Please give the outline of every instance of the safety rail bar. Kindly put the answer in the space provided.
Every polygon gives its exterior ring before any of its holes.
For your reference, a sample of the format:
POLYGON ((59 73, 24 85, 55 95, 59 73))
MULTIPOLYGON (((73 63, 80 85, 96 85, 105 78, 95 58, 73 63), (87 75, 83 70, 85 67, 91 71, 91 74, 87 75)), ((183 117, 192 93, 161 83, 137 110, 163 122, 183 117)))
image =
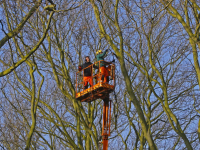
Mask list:
MULTIPOLYGON (((114 69, 115 69, 115 65, 112 63, 102 60, 101 60, 97 62, 96 62, 93 64, 92 64, 89 66, 81 70, 76 73, 76 92, 77 94, 79 89, 80 90, 79 92, 83 91, 84 89, 84 82, 83 80, 84 76, 84 70, 88 68, 91 68, 91 77, 92 83, 91 87, 93 87, 94 83, 93 79, 94 80, 95 79, 97 80, 96 84, 97 83, 102 79, 100 79, 102 75, 101 74, 100 69, 100 65, 103 64, 108 68, 109 66, 113 66, 114 70, 113 68, 113 71, 111 68, 110 71, 112 71, 112 77, 113 83, 111 84, 109 84, 115 86, 115 73, 114 75, 115 70, 114 69), (79 81, 78 77, 81 72, 83 75, 82 74, 83 78, 82 76, 82 82, 78 83, 78 79, 79 81), (95 73, 94 68, 97 69, 98 67, 98 74, 97 72, 94 76, 93 73, 95 73), (82 88, 79 87, 82 85, 82 88)), ((87 81, 91 80, 89 79, 87 80, 85 81, 87 81)), ((109 75, 110 77, 110 74, 109 75)))

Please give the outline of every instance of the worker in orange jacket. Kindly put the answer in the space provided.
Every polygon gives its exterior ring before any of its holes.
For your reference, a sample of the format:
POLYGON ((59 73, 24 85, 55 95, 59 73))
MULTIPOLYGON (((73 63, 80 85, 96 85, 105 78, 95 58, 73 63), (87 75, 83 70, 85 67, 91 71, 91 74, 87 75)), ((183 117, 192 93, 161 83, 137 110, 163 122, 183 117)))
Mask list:
POLYGON ((83 68, 84 69, 83 74, 84 89, 87 89, 88 87, 88 83, 89 83, 91 87, 92 85, 92 79, 91 75, 92 71, 92 62, 91 64, 89 56, 86 56, 85 59, 85 63, 79 66, 79 70, 80 72, 83 68))
POLYGON ((104 82, 109 82, 109 73, 106 67, 106 64, 111 64, 111 62, 104 62, 104 58, 105 58, 108 51, 108 49, 103 52, 101 51, 103 50, 98 50, 96 53, 97 62, 98 61, 102 61, 100 63, 100 67, 98 63, 97 65, 99 66, 99 70, 101 75, 101 80, 104 82))

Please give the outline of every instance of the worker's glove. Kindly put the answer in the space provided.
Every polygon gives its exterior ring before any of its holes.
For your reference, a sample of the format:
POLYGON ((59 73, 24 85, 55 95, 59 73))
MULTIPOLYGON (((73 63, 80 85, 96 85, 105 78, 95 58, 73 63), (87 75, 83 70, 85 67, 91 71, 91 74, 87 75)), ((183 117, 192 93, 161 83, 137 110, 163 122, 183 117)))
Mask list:
POLYGON ((82 67, 80 66, 78 68, 80 72, 82 69, 82 67))

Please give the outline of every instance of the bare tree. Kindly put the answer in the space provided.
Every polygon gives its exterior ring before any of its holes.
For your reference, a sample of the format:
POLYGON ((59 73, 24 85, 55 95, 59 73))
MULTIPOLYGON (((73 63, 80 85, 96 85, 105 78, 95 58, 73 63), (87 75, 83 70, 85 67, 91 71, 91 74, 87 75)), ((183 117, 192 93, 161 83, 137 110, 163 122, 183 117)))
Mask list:
MULTIPOLYGON (((103 102, 99 99, 90 103, 82 103, 75 98, 75 76, 78 66, 84 62, 84 57, 89 55, 92 62, 96 61, 95 54, 98 49, 110 49, 106 61, 115 58, 116 74, 116 85, 115 90, 110 96, 112 103, 112 111, 111 134, 109 138, 109 149, 193 149, 199 147, 198 134, 195 129, 198 125, 198 101, 199 91, 195 69, 191 60, 191 52, 193 51, 187 38, 182 38, 186 33, 180 33, 178 29, 179 25, 176 20, 167 13, 174 2, 159 3, 155 1, 130 1, 124 0, 108 1, 104 0, 74 1, 63 0, 59 1, 47 1, 41 1, 40 5, 17 33, 7 40, 0 49, 1 57, 1 70, 2 74, 0 82, 0 112, 1 116, 0 125, 0 146, 5 149, 80 149, 92 150, 101 149, 102 115, 103 102)), ((1 8, 4 13, 1 26, 3 32, 13 31, 36 3, 36 1, 2 1, 1 8)), ((195 4, 192 0, 189 4, 195 4)))

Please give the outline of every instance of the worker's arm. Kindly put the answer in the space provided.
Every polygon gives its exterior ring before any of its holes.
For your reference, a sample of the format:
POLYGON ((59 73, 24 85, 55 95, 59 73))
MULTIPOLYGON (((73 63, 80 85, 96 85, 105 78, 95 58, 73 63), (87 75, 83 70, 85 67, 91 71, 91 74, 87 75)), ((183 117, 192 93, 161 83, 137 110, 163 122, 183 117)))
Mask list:
POLYGON ((99 57, 103 57, 103 59, 106 55, 108 51, 109 50, 105 50, 103 53, 98 55, 99 57))

